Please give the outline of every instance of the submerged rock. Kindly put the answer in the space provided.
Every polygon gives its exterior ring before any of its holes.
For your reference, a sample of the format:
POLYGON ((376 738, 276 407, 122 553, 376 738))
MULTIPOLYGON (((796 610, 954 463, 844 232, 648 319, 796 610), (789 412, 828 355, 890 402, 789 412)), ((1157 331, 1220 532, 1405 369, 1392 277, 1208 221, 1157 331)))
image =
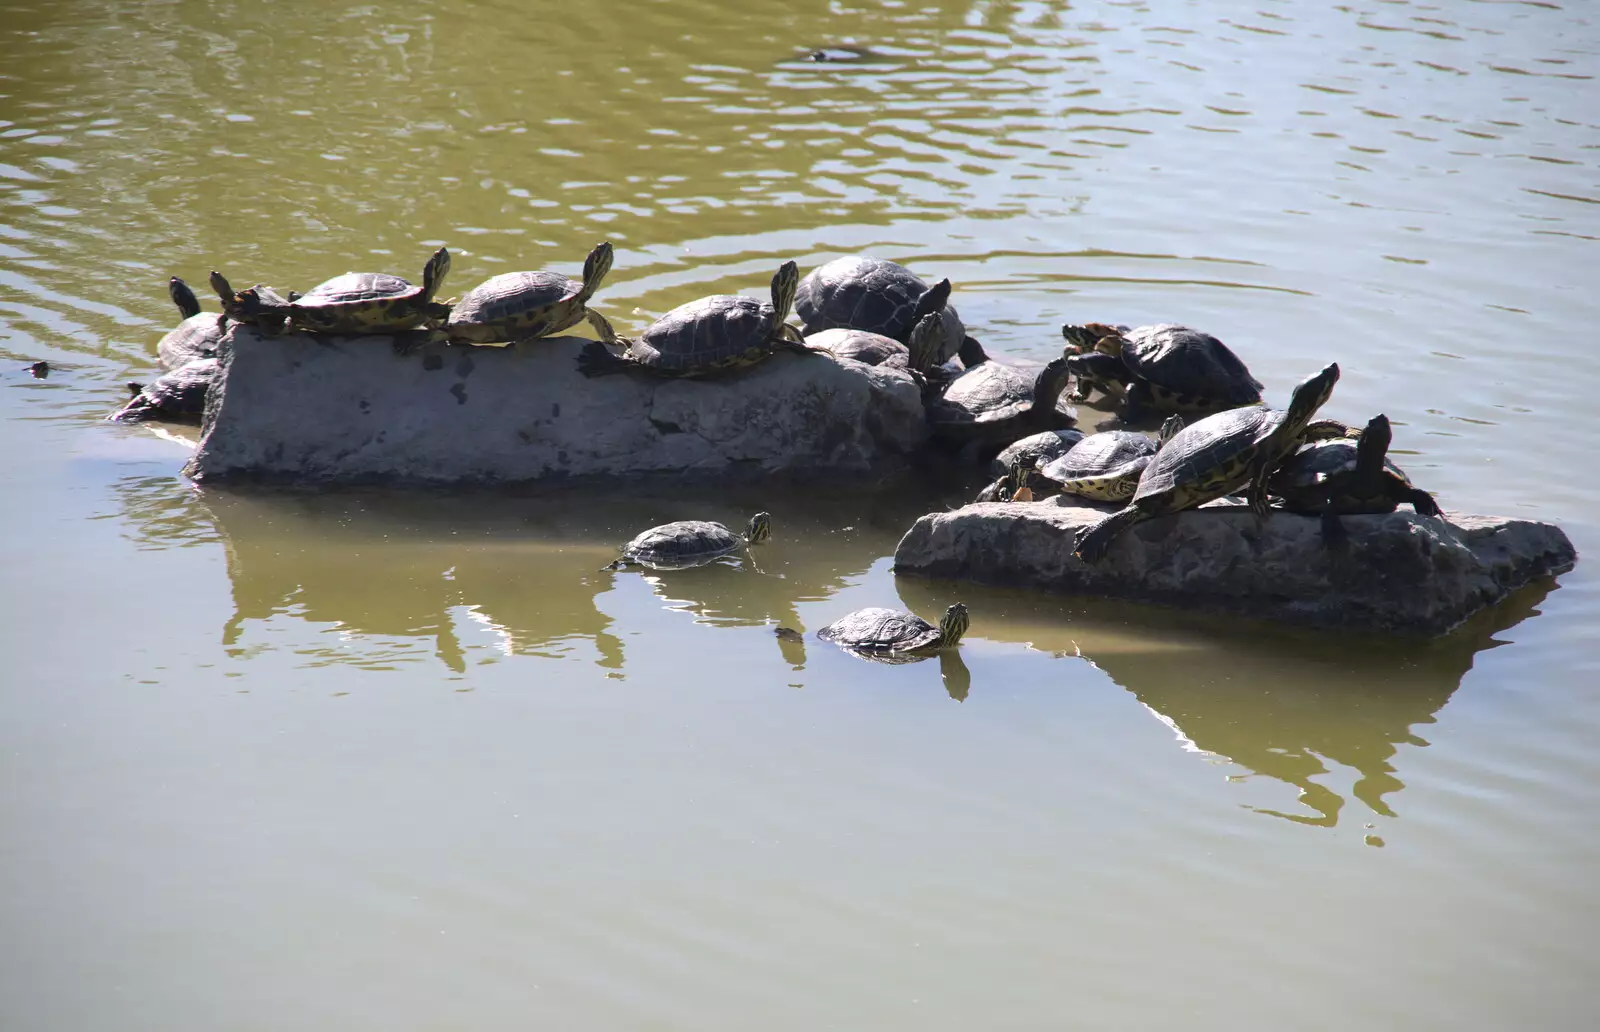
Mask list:
POLYGON ((1099 564, 1087 565, 1072 555, 1076 533, 1116 507, 1061 496, 1041 502, 977 504, 921 517, 897 545, 895 572, 1198 608, 1318 626, 1430 635, 1440 634, 1535 579, 1565 572, 1575 564, 1577 554, 1563 530, 1551 524, 1513 518, 1448 514, 1444 521, 1407 512, 1342 517, 1351 535, 1345 548, 1325 548, 1317 519, 1274 510, 1261 532, 1245 506, 1215 505, 1141 523, 1121 536, 1099 564))
POLYGON ((424 344, 403 357, 395 353, 391 337, 266 336, 237 324, 227 334, 198 452, 185 470, 195 479, 262 478, 314 483, 349 481, 436 482, 510 482, 574 476, 624 476, 663 473, 750 479, 777 475, 862 474, 898 468, 928 436, 918 384, 904 371, 817 356, 779 354, 753 367, 703 379, 666 379, 637 373, 588 380, 578 372, 575 358, 586 341, 568 336, 525 341, 504 348, 424 344))

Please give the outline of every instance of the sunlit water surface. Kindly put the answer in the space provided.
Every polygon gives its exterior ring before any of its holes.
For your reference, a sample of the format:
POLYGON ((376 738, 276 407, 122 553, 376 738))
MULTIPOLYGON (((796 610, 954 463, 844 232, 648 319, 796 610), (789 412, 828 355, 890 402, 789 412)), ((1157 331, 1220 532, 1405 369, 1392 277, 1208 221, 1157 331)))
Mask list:
POLYGON ((1596 1001, 1600 606, 1590 566, 1524 592, 1445 641, 1420 646, 1280 631, 1183 614, 894 578, 888 557, 914 516, 956 500, 939 486, 475 494, 198 492, 178 476, 183 442, 101 423, 174 321, 164 280, 224 268, 247 280, 303 285, 355 267, 413 274, 441 242, 455 253, 454 290, 516 267, 574 271, 598 238, 615 242, 618 263, 597 304, 624 331, 706 292, 759 291, 777 263, 867 251, 955 281, 961 313, 996 353, 1047 358, 1062 320, 1189 321, 1229 340, 1280 401, 1293 381, 1335 359, 1345 370, 1329 415, 1390 415, 1403 463, 1450 508, 1557 520, 1584 552, 1600 544, 1595 287, 1600 260, 1600 33, 1591 4, 1565 2, 1153 4, 590 2, 142 3, 0 3, 0 384, 5 675, 0 680, 0 1027, 9 1029, 870 1028, 1590 1028, 1596 1001), (974 615, 959 657, 888 668, 773 636, 777 624, 812 630, 858 605, 905 604, 931 617, 959 596, 974 615), (747 561, 673 575, 599 572, 618 542, 651 523, 692 515, 741 522, 758 507, 774 512, 775 538, 747 561), (862 51, 839 63, 804 60, 820 46, 862 51))

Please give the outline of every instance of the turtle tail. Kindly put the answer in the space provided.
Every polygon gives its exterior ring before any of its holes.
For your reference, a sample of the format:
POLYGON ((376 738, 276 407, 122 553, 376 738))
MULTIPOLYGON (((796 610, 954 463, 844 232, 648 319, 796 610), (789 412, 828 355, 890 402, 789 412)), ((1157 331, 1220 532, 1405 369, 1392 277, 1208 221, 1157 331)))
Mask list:
POLYGON ((201 307, 197 298, 192 289, 179 277, 170 277, 168 291, 171 298, 185 320, 201 313, 201 307))
POLYGON ((581 348, 577 357, 578 370, 586 377, 593 377, 622 372, 635 367, 633 363, 612 353, 600 341, 589 341, 581 348))
POLYGON ((1083 562, 1091 564, 1099 562, 1105 555, 1111 543, 1121 534, 1134 525, 1150 517, 1142 510, 1131 505, 1109 515, 1078 533, 1074 553, 1083 562))
POLYGON ((612 268, 614 256, 613 245, 608 241, 604 241, 594 247, 586 259, 582 274, 582 286, 578 298, 580 303, 586 303, 598 289, 603 280, 612 268))
POLYGON ((791 260, 783 263, 773 277, 771 285, 771 298, 774 311, 774 326, 784 323, 790 315, 799 282, 798 266, 791 260))

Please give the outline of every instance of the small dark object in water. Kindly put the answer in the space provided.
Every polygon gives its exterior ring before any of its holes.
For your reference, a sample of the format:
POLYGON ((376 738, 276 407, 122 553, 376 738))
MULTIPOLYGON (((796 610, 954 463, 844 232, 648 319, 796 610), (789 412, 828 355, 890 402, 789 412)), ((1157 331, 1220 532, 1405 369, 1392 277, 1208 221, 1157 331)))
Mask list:
POLYGON ((850 47, 825 47, 811 51, 806 58, 813 62, 846 62, 863 60, 871 56, 869 51, 862 48, 850 47))
POLYGON ((39 361, 30 365, 28 368, 34 379, 42 379, 47 378, 50 372, 50 367, 47 361, 39 361))

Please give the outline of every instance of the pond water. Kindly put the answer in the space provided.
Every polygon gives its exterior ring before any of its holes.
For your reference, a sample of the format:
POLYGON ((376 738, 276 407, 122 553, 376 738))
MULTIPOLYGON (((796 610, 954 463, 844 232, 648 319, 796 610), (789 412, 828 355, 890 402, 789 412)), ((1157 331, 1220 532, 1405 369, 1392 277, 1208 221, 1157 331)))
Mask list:
POLYGON ((180 477, 184 438, 102 423, 177 317, 163 291, 168 275, 303 285, 357 267, 413 274, 440 243, 455 254, 452 291, 519 267, 575 272, 596 240, 617 245, 617 264, 596 305, 624 332, 707 292, 762 292, 775 264, 870 252, 955 281, 961 314, 996 354, 1048 358, 1063 320, 1181 321, 1213 330, 1243 355, 1274 398, 1331 359, 1345 374, 1325 415, 1392 418, 1400 461, 1449 508, 1556 520, 1584 553, 1600 545, 1595 287, 1600 260, 1600 25, 1581 2, 969 3, 481 2, 0 2, 0 444, 4 444, 4 675, 0 679, 0 1026, 7 1029, 928 1028, 1589 1028, 1598 977, 1600 596, 1588 559, 1430 645, 1290 632, 1191 614, 895 578, 888 557, 912 518, 954 500, 942 486, 502 493, 199 491, 180 477), (905 605, 931 617, 960 597, 973 613, 959 656, 890 668, 773 636, 777 624, 813 630, 859 605, 905 605), (775 537, 748 562, 668 575, 599 572, 619 542, 652 523, 691 515, 740 523, 759 507, 774 512, 775 537))

